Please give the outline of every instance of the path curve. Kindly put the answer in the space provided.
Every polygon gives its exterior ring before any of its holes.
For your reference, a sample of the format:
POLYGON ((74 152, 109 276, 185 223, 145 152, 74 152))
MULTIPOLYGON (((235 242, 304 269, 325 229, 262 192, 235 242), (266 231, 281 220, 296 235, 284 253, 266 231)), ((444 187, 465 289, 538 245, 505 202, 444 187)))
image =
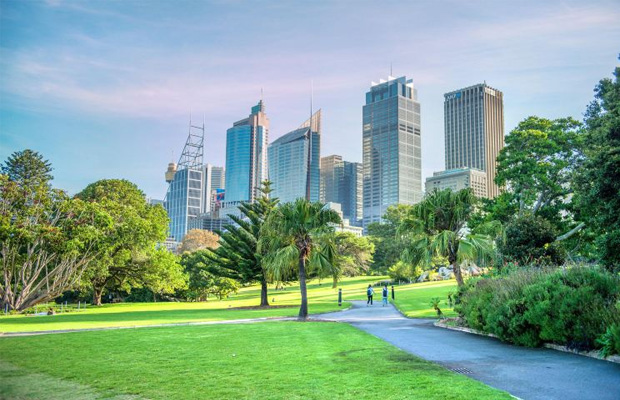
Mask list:
POLYGON ((600 360, 544 348, 524 348, 501 342, 497 339, 435 327, 432 319, 411 319, 403 317, 391 304, 384 308, 378 301, 371 307, 367 307, 364 301, 354 301, 351 309, 345 311, 318 315, 311 319, 345 322, 386 341, 410 353, 466 375, 525 400, 553 399, 570 400, 594 399, 599 400, 620 400, 620 364, 600 360))

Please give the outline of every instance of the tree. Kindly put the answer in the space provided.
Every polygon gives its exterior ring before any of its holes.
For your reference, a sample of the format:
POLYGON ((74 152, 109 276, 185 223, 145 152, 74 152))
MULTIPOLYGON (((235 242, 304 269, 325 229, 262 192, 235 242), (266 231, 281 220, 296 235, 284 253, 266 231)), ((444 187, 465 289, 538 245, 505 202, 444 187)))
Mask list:
POLYGON ((468 261, 480 263, 491 257, 494 253, 493 242, 489 236, 481 234, 472 234, 467 232, 466 224, 472 212, 476 200, 472 190, 468 189, 454 192, 448 188, 442 191, 436 190, 427 195, 422 202, 414 205, 400 226, 398 230, 409 238, 409 245, 403 253, 403 260, 415 266, 423 264, 429 266, 434 256, 442 256, 447 258, 454 271, 458 285, 462 286, 464 282, 460 266, 463 262, 468 261))
POLYGON ((200 229, 192 229, 184 236, 180 245, 177 251, 180 255, 186 252, 192 252, 204 249, 214 249, 218 247, 219 236, 211 231, 200 229))
POLYGON ((261 236, 259 248, 268 250, 264 260, 272 273, 278 277, 286 276, 291 270, 295 270, 296 263, 299 277, 301 297, 301 303, 299 315, 299 320, 306 320, 308 315, 308 307, 306 283, 308 268, 325 271, 334 269, 335 250, 333 243, 329 241, 329 234, 333 232, 333 227, 329 225, 342 223, 340 216, 333 210, 327 208, 320 202, 310 202, 304 199, 299 199, 292 203, 285 203, 271 212, 264 225, 265 234, 261 236))
POLYGON ((265 221, 278 204, 278 198, 271 199, 270 195, 272 191, 270 181, 264 181, 261 190, 261 195, 254 203, 244 202, 238 206, 242 216, 228 215, 236 223, 227 225, 224 232, 217 232, 220 236, 220 247, 207 254, 216 265, 228 271, 229 277, 237 279, 243 283, 261 282, 261 297, 260 306, 269 306, 267 285, 269 280, 268 272, 262 262, 264 254, 257 248, 261 235, 261 229, 265 221))
POLYGON ((588 229, 596 238, 597 254, 603 264, 610 270, 620 270, 620 211, 620 153, 620 67, 616 67, 614 73, 614 80, 607 78, 601 80, 595 89, 595 98, 588 107, 585 116, 586 131, 584 151, 585 159, 575 179, 575 207, 578 217, 588 222, 588 229))
MULTIPOLYGON (((2 267, 2 283, 0 287, 0 295, 3 308, 7 306, 12 310, 22 311, 39 303, 53 299, 65 291, 71 289, 80 278, 83 271, 93 258, 95 245, 101 238, 110 222, 108 216, 93 206, 79 200, 71 199, 62 191, 53 189, 42 179, 33 179, 31 173, 23 175, 0 175, 0 255, 2 267), (23 179, 16 182, 10 179, 23 179)), ((18 171, 28 170, 18 166, 16 160, 11 168, 18 171)))
POLYGON ((145 255, 145 260, 144 273, 141 279, 143 286, 153 292, 153 300, 156 301, 158 295, 174 294, 176 290, 181 290, 187 288, 188 277, 183 268, 179 263, 179 257, 162 247, 152 247, 145 255))
POLYGON ((546 265, 561 265, 564 261, 564 250, 561 246, 560 242, 556 242, 557 232, 551 223, 542 217, 534 215, 528 213, 524 215, 517 217, 506 226, 503 239, 497 241, 498 249, 502 261, 516 262, 521 264, 534 263, 546 265))
POLYGON ((53 178, 51 172, 53 169, 49 161, 44 159, 42 155, 35 151, 26 148, 26 150, 15 152, 10 156, 1 168, 1 173, 7 176, 9 181, 15 182, 22 187, 36 187, 42 184, 48 185, 53 178))
POLYGON ((168 227, 168 218, 166 212, 161 205, 151 205, 147 203, 144 195, 131 181, 113 179, 109 180, 101 180, 89 185, 75 197, 86 202, 95 204, 112 218, 112 225, 105 239, 98 244, 96 258, 85 272, 84 281, 91 285, 93 290, 93 303, 101 306, 101 298, 104 290, 114 288, 129 291, 133 285, 140 286, 149 265, 145 260, 145 254, 158 243, 165 240, 168 227))
POLYGON ((412 206, 399 204, 388 207, 387 211, 383 217, 383 222, 379 223, 375 222, 368 225, 367 230, 369 239, 373 243, 375 250, 371 267, 374 271, 385 273, 387 269, 399 261, 403 252, 406 248, 406 244, 403 240, 402 236, 398 234, 398 227, 403 219, 408 213, 412 206))
MULTIPOLYGON (((373 260, 374 244, 366 237, 359 237, 349 232, 335 232, 333 239, 336 251, 336 257, 335 262, 340 273, 345 276, 355 276, 367 272, 373 260)), ((337 285, 337 278, 335 275, 333 283, 334 289, 337 285)))
POLYGON ((582 143, 581 124, 570 117, 553 120, 537 117, 528 117, 506 136, 506 146, 501 150, 497 160, 497 174, 494 181, 505 189, 507 194, 501 196, 491 204, 491 209, 495 208, 491 219, 498 220, 516 211, 520 216, 527 212, 547 218, 559 231, 563 231, 574 225, 569 212, 569 197, 572 192, 570 183, 582 157, 582 143))

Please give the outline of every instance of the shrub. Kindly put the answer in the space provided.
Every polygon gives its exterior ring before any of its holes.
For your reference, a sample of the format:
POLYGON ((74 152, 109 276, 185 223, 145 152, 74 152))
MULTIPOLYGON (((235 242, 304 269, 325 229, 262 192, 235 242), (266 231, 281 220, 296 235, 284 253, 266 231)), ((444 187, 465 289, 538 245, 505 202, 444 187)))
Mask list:
POLYGON ((597 339, 597 344, 601 345, 600 355, 603 357, 607 357, 614 354, 620 354, 620 323, 616 323, 609 327, 606 331, 601 337, 597 339))
POLYGON ((532 263, 544 265, 560 265, 564 263, 565 257, 565 252, 560 243, 555 241, 557 235, 556 231, 549 221, 541 217, 533 215, 526 215, 516 218, 507 225, 505 231, 505 238, 498 240, 498 250, 501 262, 516 262, 521 264, 532 263))
POLYGON ((406 263, 402 261, 399 261, 389 268, 388 274, 393 281, 407 281, 416 279, 423 273, 422 269, 418 266, 414 267, 410 264, 406 263))
POLYGON ((550 342, 581 350, 594 348, 598 346, 596 339, 606 332, 606 328, 616 322, 620 322, 620 313, 615 305, 620 300, 620 278, 597 268, 574 267, 566 270, 522 269, 490 278, 471 280, 459 290, 458 299, 455 309, 470 327, 497 335, 501 339, 520 345, 529 346, 538 346, 543 342, 550 342))

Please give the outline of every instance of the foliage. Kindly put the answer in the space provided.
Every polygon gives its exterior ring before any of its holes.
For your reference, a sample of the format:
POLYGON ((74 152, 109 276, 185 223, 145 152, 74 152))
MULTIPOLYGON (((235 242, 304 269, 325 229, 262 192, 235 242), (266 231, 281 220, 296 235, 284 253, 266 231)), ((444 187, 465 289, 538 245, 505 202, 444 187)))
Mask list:
POLYGON ((214 276, 211 281, 208 287, 209 292, 217 296, 221 300, 226 297, 233 293, 237 293, 240 287, 239 283, 235 280, 230 278, 218 276, 214 276))
POLYGON ((228 215, 236 223, 226 225, 224 232, 216 232, 221 236, 220 247, 207 255, 215 264, 228 271, 229 277, 234 278, 243 283, 261 282, 261 306, 269 306, 267 285, 270 280, 268 273, 262 261, 264 253, 258 250, 258 243, 261 237, 263 224, 278 203, 278 198, 270 199, 271 185, 270 181, 264 181, 260 189, 261 195, 254 203, 244 202, 238 206, 242 216, 228 215))
POLYGON ((142 278, 142 285, 157 295, 173 294, 177 290, 186 288, 188 278, 179 262, 179 257, 162 247, 156 247, 149 250, 145 255, 145 260, 146 264, 142 278))
POLYGON ((418 265, 414 267, 414 266, 401 260, 400 260, 388 269, 388 274, 392 280, 398 282, 402 281, 409 282, 418 278, 423 272, 422 268, 418 265))
POLYGON ((497 240, 498 250, 503 263, 514 262, 524 265, 531 263, 542 265, 561 265, 564 261, 564 250, 560 242, 556 242, 557 232, 550 222, 538 216, 527 213, 516 218, 506 226, 503 238, 497 240))
POLYGON ((600 353, 602 357, 607 357, 614 354, 620 354, 620 323, 616 323, 607 328, 605 332, 601 337, 597 339, 597 344, 601 346, 600 353))
POLYGON ((93 288, 93 304, 101 305, 101 297, 104 289, 111 289, 129 291, 132 286, 141 286, 148 274, 151 279, 154 275, 152 271, 153 264, 146 259, 146 253, 154 247, 156 243, 164 241, 168 227, 168 216, 161 205, 151 205, 146 202, 144 194, 130 181, 114 179, 110 180, 101 180, 89 185, 75 197, 95 206, 101 211, 109 215, 112 221, 105 240, 100 242, 97 248, 97 256, 85 272, 83 282, 93 288))
POLYGON ((620 300, 620 278, 597 268, 576 267, 565 270, 520 269, 496 277, 473 280, 460 289, 456 309, 470 327, 497 335, 501 339, 520 345, 529 346, 537 346, 544 342, 550 342, 578 349, 591 349, 596 347, 595 340, 606 331, 606 327, 620 320, 620 314, 615 304, 620 300))
POLYGON ((400 260, 402 254, 406 247, 406 244, 401 235, 397 233, 398 227, 411 208, 413 206, 399 204, 388 207, 381 223, 370 223, 367 228, 368 235, 375 248, 371 270, 376 273, 385 273, 389 267, 393 265, 400 260))
POLYGON ((0 168, 0 172, 7 177, 9 181, 17 183, 21 188, 33 187, 37 187, 42 184, 47 186, 53 178, 51 172, 53 169, 49 161, 44 159, 42 155, 35 151, 26 148, 26 150, 15 152, 9 156, 6 162, 0 168))
POLYGON ((307 274, 315 272, 320 276, 328 273, 336 279, 341 275, 336 262, 335 247, 332 239, 333 227, 329 224, 337 224, 342 222, 340 217, 334 210, 328 209, 320 202, 310 202, 304 199, 299 199, 292 203, 285 203, 271 212, 265 223, 265 235, 261 236, 259 250, 266 250, 265 262, 267 267, 274 275, 278 279, 286 278, 293 271, 297 271, 300 283, 301 303, 299 315, 299 319, 304 320, 308 317, 308 309, 306 285, 307 274))
POLYGON ((182 254, 186 252, 192 252, 204 249, 214 249, 218 247, 219 236, 211 231, 200 229, 192 229, 183 237, 182 241, 177 250, 177 253, 182 254))
POLYGON ((595 239, 596 249, 596 254, 603 264, 611 270, 620 271, 620 211, 620 152, 620 67, 616 67, 614 74, 614 80, 606 78, 600 81, 595 90, 595 99, 588 107, 585 116, 586 130, 584 151, 586 160, 580 168, 574 183, 575 189, 574 208, 580 218, 587 222, 588 230, 595 239))
MULTIPOLYGON (((52 168, 47 167, 37 173, 29 166, 20 166, 19 162, 26 160, 31 163, 33 158, 21 155, 10 160, 4 168, 10 175, 0 175, 0 256, 2 267, 2 282, 0 286, 1 305, 20 312, 41 302, 48 301, 60 295, 63 291, 71 289, 79 279, 84 269, 94 257, 93 249, 101 239, 110 222, 107 216, 91 205, 68 197, 63 191, 51 189, 44 175, 52 168), (17 182, 11 179, 22 179, 17 182)), ((33 156, 35 161, 41 159, 33 156)), ((48 165, 41 161, 42 166, 48 165)))
POLYGON ((336 251, 336 263, 342 275, 350 277, 359 275, 367 272, 373 260, 374 244, 366 237, 359 237, 349 232, 335 232, 333 238, 336 251))
POLYGON ((460 266, 465 260, 481 264, 487 262, 494 254, 493 242, 488 235, 468 233, 465 228, 467 221, 473 210, 475 198, 471 189, 454 192, 448 188, 442 191, 436 190, 426 195, 423 201, 413 206, 399 227, 399 231, 409 237, 409 243, 407 248, 403 253, 403 260, 413 265, 427 267, 431 264, 433 257, 438 256, 447 257, 459 285, 464 284, 460 266))

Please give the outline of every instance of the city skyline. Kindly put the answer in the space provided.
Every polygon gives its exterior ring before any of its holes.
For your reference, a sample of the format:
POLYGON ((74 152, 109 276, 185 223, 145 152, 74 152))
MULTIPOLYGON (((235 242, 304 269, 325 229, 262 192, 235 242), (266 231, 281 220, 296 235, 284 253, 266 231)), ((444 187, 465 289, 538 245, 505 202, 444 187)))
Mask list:
POLYGON ((54 165, 54 186, 76 193, 90 183, 103 178, 126 178, 136 183, 148 197, 162 198, 167 189, 161 171, 172 159, 175 163, 186 136, 189 114, 206 121, 205 162, 224 166, 226 128, 256 102, 262 87, 271 118, 271 142, 308 115, 312 81, 316 108, 323 108, 322 154, 339 154, 350 161, 362 161, 361 110, 364 94, 371 81, 388 75, 393 64, 393 75, 412 77, 420 92, 422 108, 422 178, 444 169, 443 93, 485 81, 504 92, 505 133, 530 114, 550 118, 570 116, 580 119, 599 79, 610 76, 616 61, 620 36, 620 4, 610 1, 503 4, 446 2, 439 4, 357 3, 355 16, 344 22, 340 17, 351 6, 348 2, 296 6, 274 2, 254 9, 251 16, 242 12, 246 5, 184 1, 182 8, 166 2, 95 3, 75 1, 21 2, 3 1, 0 8, 0 159, 27 147, 41 152, 54 165), (326 29, 319 31, 294 29, 294 22, 308 13, 326 29), (379 21, 372 17, 380 10, 395 17, 379 21), (248 40, 260 33, 261 41, 248 40), (305 51, 299 51, 301 43, 307 44, 305 51), (252 26, 241 31, 234 26, 252 26))

